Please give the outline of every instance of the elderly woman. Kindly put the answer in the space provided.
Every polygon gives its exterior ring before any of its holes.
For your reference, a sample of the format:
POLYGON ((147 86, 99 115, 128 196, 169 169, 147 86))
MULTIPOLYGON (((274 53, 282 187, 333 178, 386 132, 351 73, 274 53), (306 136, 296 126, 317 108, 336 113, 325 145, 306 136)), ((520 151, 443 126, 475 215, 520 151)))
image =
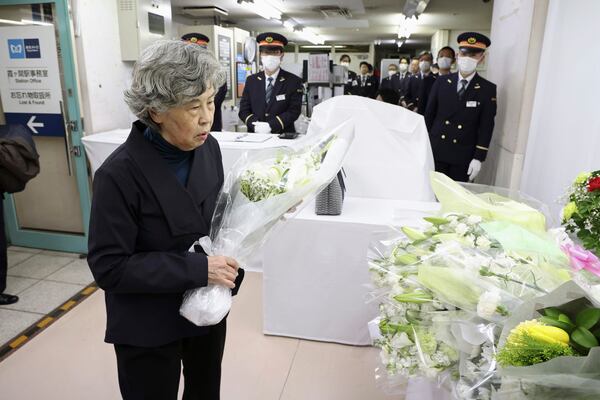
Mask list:
POLYGON ((139 120, 134 122, 127 141, 108 158, 95 175, 91 216, 88 262, 97 283, 105 292, 107 315, 106 342, 114 344, 116 355, 120 389, 124 399, 176 399, 182 363, 185 382, 184 399, 219 399, 221 367, 225 339, 226 321, 210 327, 197 327, 178 314, 185 290, 218 283, 236 290, 243 275, 235 260, 224 255, 212 256, 187 251, 196 239, 208 234, 217 197, 224 180, 221 155, 218 142, 208 134, 213 121, 215 88, 219 88, 224 82, 219 63, 208 51, 199 46, 178 41, 161 41, 145 49, 134 68, 131 86, 125 93, 125 100, 139 120))

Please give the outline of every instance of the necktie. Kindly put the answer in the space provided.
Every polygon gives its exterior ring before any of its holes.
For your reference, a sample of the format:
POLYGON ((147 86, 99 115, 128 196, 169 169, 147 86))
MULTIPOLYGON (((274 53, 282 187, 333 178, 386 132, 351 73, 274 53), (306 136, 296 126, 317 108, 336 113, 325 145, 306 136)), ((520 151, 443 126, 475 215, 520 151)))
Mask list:
POLYGON ((364 74, 362 77, 362 86, 365 86, 366 78, 366 77, 364 74))
POLYGON ((459 101, 460 99, 461 101, 463 97, 466 90, 466 89, 468 82, 465 78, 460 81, 461 85, 461 86, 458 92, 459 101))
POLYGON ((266 104, 268 105, 270 102, 273 89, 273 77, 269 77, 268 80, 269 83, 268 84, 266 91, 266 104))

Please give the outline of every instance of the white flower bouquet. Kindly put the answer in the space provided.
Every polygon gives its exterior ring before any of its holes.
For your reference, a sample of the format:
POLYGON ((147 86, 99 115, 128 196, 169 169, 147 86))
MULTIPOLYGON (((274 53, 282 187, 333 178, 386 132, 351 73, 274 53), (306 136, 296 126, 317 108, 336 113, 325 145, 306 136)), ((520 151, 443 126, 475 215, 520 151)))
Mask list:
MULTIPOLYGON (((335 178, 339 170, 354 138, 354 131, 350 124, 344 123, 332 131, 308 136, 288 146, 262 151, 250 157, 245 154, 234 165, 228 175, 219 195, 213 217, 209 236, 201 238, 198 242, 208 255, 226 255, 237 259, 240 265, 245 265, 250 255, 259 250, 282 217, 300 203, 305 204, 335 178)), ((231 307, 231 293, 228 288, 218 285, 210 285, 186 292, 180 314, 198 326, 214 325, 223 319, 231 307)))
POLYGON ((443 215, 425 218, 428 224, 426 230, 406 227, 381 234, 374 238, 369 253, 369 267, 375 287, 374 295, 380 304, 381 315, 379 344, 388 382, 390 376, 400 379, 423 376, 435 379, 462 399, 487 399, 491 393, 491 383, 497 380, 495 355, 498 338, 503 324, 524 301, 550 292, 569 279, 568 261, 552 237, 543 228, 544 216, 529 206, 495 195, 477 195, 470 193, 441 174, 433 173, 431 178, 434 190, 442 203, 443 215))

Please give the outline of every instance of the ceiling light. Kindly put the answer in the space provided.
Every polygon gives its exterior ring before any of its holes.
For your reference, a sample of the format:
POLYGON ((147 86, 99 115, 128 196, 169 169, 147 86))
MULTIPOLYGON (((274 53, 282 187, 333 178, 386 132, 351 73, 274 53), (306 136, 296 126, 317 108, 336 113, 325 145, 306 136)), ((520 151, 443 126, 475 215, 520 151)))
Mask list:
POLYGON ((302 32, 302 38, 314 44, 315 45, 320 45, 324 44, 324 39, 317 34, 311 30, 307 28, 304 28, 302 32))
POLYGON ((270 4, 264 0, 238 0, 238 4, 244 8, 257 14, 262 17, 266 19, 281 19, 281 12, 270 4))
POLYGON ((291 19, 287 19, 283 21, 283 26, 290 31, 293 32, 295 31, 295 28, 297 24, 291 19))
POLYGON ((416 27, 418 21, 416 16, 413 16, 409 18, 405 17, 402 15, 404 18, 400 23, 399 29, 398 32, 398 38, 406 38, 408 39, 414 31, 416 27))
POLYGON ((348 46, 342 45, 337 45, 333 46, 329 45, 302 45, 301 48, 312 49, 329 49, 333 47, 337 49, 340 49, 345 48, 348 46))
POLYGON ((4 19, 0 19, 0 25, 1 23, 5 24, 20 25, 24 25, 24 23, 22 22, 11 20, 4 19))
POLYGON ((21 19, 21 22, 24 24, 42 25, 45 26, 53 26, 53 24, 51 23, 39 21, 35 21, 31 20, 21 19))

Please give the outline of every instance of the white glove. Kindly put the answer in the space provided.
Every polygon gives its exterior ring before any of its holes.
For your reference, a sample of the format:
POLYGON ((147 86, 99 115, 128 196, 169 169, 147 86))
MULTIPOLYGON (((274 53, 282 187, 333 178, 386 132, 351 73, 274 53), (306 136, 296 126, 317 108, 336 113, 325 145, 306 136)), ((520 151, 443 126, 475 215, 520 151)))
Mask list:
POLYGON ((477 176, 481 170, 482 165, 481 161, 477 160, 478 159, 473 159, 470 163, 468 168, 468 172, 467 173, 469 177, 469 181, 472 182, 477 176))

